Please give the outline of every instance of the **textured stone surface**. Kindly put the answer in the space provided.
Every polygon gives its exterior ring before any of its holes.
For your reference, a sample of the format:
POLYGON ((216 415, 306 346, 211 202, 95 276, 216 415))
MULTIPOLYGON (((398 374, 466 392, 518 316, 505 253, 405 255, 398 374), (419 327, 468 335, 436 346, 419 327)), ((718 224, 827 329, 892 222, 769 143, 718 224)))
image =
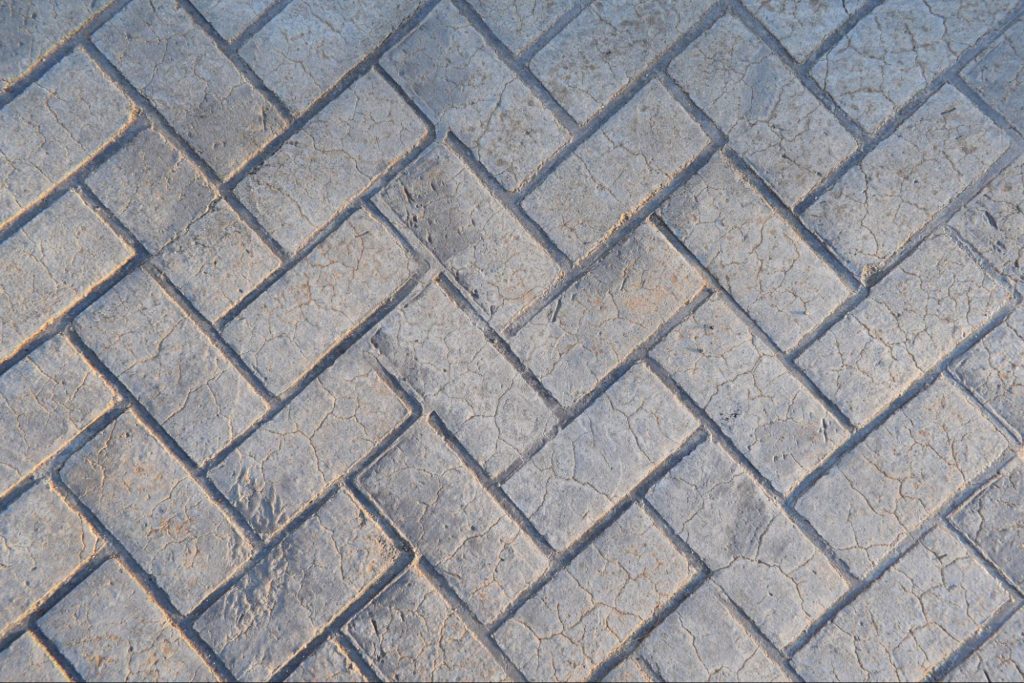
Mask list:
POLYGON ((926 536, 875 583, 845 608, 794 656, 796 671, 807 680, 827 681, 836 680, 920 680, 977 631, 979 627, 1009 597, 1005 590, 949 531, 940 527, 926 536))
POLYGON ((1008 291, 975 262, 966 251, 944 233, 924 243, 870 291, 869 296, 811 345, 796 361, 808 375, 855 424, 863 424, 886 403, 894 398, 937 361, 977 329, 1007 301, 1008 291))
POLYGON ((296 650, 321 631, 363 590, 382 575, 397 558, 398 551, 372 519, 344 492, 338 492, 279 545, 277 545, 201 615, 195 624, 196 631, 220 656, 232 672, 241 679, 266 679, 292 656, 296 650))
POLYGON ((248 0, 244 2, 238 2, 234 0, 192 0, 192 3, 220 35, 229 41, 236 38, 247 28, 266 10, 273 4, 274 0, 248 0))
POLYGON ((39 627, 73 665, 78 673, 88 680, 121 681, 209 681, 214 675, 182 635, 119 563, 110 559, 78 585, 40 620, 39 627))
POLYGON ((361 682, 366 680, 358 669, 340 647, 334 639, 328 639, 315 649, 285 680, 291 683, 323 683, 328 682, 332 683, 361 682))
POLYGON ((999 476, 965 504, 952 518, 955 525, 1000 569, 1018 585, 1024 585, 1024 561, 1020 551, 1024 544, 1024 469, 1019 460, 1013 460, 999 476))
POLYGON ((849 295, 849 290, 829 267, 760 195, 724 156, 717 155, 660 207, 658 212, 679 239, 759 325, 783 349, 789 349, 819 324, 849 295))
MULTIPOLYGON (((51 187, 65 178, 115 136, 131 119, 133 108, 125 97, 84 52, 76 50, 52 67, 0 110, 0 225, 47 193, 51 187)), ((14 2, 0 8, 0 12, 14 11, 14 2)), ((6 26, 0 14, 0 25, 6 26)))
POLYGON ((696 420, 648 368, 635 366, 536 454, 503 485, 504 490, 554 548, 564 550, 624 497, 654 469, 676 451, 698 426, 696 420))
POLYGON ((1009 13, 1015 4, 1012 0, 941 0, 937 2, 922 0, 894 0, 874 9, 821 58, 811 71, 812 75, 843 109, 868 130, 876 130, 915 95, 1009 13))
POLYGON ((1019 433, 1024 433, 1024 317, 1019 313, 1015 313, 969 351, 955 367, 955 373, 976 396, 1019 433))
POLYGON ((786 515, 716 443, 705 442, 673 468, 648 494, 648 499, 686 543, 706 562, 714 580, 750 617, 767 637, 781 647, 790 643, 846 590, 846 584, 827 559, 786 515))
POLYGON ((989 166, 1008 146, 1009 138, 952 86, 945 86, 896 131, 849 171, 803 214, 806 224, 829 244, 833 250, 854 273, 865 279, 883 265, 957 194, 979 178, 989 166))
POLYGON ((553 415, 537 393, 487 340, 484 334, 439 285, 433 283, 414 299, 387 318, 373 338, 373 342, 392 367, 410 383, 489 474, 499 473, 528 451, 555 423, 553 415))
POLYGON ((147 273, 138 269, 120 282, 76 320, 76 328, 85 342, 153 415, 194 461, 203 463, 251 425, 264 412, 265 404, 241 373, 147 273))
POLYGON ((565 109, 579 122, 587 121, 632 79, 653 62, 679 38, 694 25, 704 11, 713 3, 709 0, 597 0, 577 16, 530 61, 530 68, 565 109))
POLYGON ((62 467, 60 477, 166 592, 172 603, 183 612, 188 612, 231 574, 235 567, 252 555, 251 547, 202 488, 131 412, 126 412, 95 437, 62 467))
POLYGON ((4 629, 66 579, 98 550, 99 540, 84 520, 71 510, 49 484, 40 482, 35 484, 16 498, 0 514, 0 629, 4 629))
POLYGON ((865 0, 844 0, 840 2, 833 2, 826 0, 743 0, 743 4, 766 25, 769 30, 780 42, 794 59, 801 62, 807 59, 827 36, 838 28, 865 4, 865 0))
POLYGON ((564 405, 575 403, 594 387, 609 372, 699 292, 703 281, 698 272, 682 258, 650 223, 644 223, 603 257, 593 268, 534 316, 531 321, 511 338, 511 347, 551 393, 564 405))
POLYGON ((476 10, 499 39, 514 52, 520 52, 542 35, 542 33, 553 25, 556 20, 573 6, 573 0, 468 0, 469 4, 476 10))
POLYGON ((408 572, 377 597, 348 625, 348 632, 367 660, 385 681, 498 681, 507 679, 501 667, 467 627, 461 618, 420 572, 413 570, 408 572))
POLYGON ((1019 611, 1007 622, 987 641, 947 676, 946 680, 966 683, 972 681, 1019 681, 1024 679, 1024 612, 1019 611))
POLYGON ((134 0, 94 34, 94 43, 139 91, 148 98, 175 129, 219 175, 228 176, 251 157, 283 127, 283 118, 260 91, 254 87, 174 0, 134 0), (193 78, 182 78, 183 73, 193 73, 193 78))
POLYGON ((98 285, 117 271, 132 255, 130 248, 84 203, 78 194, 72 192, 65 195, 0 244, 0 271, 4 274, 5 282, 0 296, 0 359, 7 359, 25 342, 47 324, 66 312, 98 285))
POLYGON ((922 523, 1001 455, 1009 444, 1007 440, 962 393, 954 384, 945 378, 941 378, 889 418, 836 464, 800 498, 797 507, 856 575, 864 576, 922 523))
POLYGON ((429 425, 421 421, 366 472, 364 485, 404 535, 410 538, 482 621, 490 622, 523 590, 542 573, 547 564, 538 547, 497 503, 458 457, 429 425))
POLYGON ((17 680, 26 683, 45 683, 55 681, 65 681, 70 680, 45 650, 36 637, 29 633, 24 633, 0 653, 0 679, 13 681, 17 680))
POLYGON ((1009 120, 1019 130, 1024 129, 1024 56, 1024 22, 1017 20, 990 48, 976 58, 972 64, 962 73, 966 82, 981 93, 984 98, 1009 120))
POLYGON ((413 232, 450 270, 454 278, 466 291, 482 315, 496 327, 503 327, 526 306, 533 302, 560 273, 560 269, 551 257, 527 231, 516 216, 500 202, 448 146, 438 145, 425 154, 387 186, 375 202, 392 222, 413 232))
POLYGON ((656 80, 644 88, 612 118, 578 148, 524 200, 523 207, 563 252, 576 261, 588 253, 613 229, 625 222, 640 205, 661 189, 699 153, 708 140, 697 124, 656 80), (573 197, 574 201, 567 205, 557 200, 561 197, 573 197))
POLYGON ((426 128, 413 111, 379 75, 371 73, 356 82, 320 112, 239 184, 237 194, 275 239, 290 252, 298 251, 311 235, 326 224, 330 218, 410 150, 426 134, 426 128))
POLYGON ((495 641, 530 680, 578 680, 586 677, 615 647, 668 602, 693 574, 694 569, 640 507, 632 506, 575 559, 514 613, 495 634, 495 641))
POLYGON ((854 149, 855 141, 839 122, 799 81, 762 41, 747 30, 737 18, 726 15, 670 64, 669 73, 729 137, 731 145, 742 154, 788 205, 795 205, 854 149))
POLYGON ((280 392, 292 384, 348 333, 367 318, 406 282, 413 272, 413 262, 402 246, 377 219, 361 210, 349 218, 322 242, 303 260, 246 307, 225 327, 225 337, 273 392, 280 392))
POLYGON ((38 464, 68 444, 114 403, 114 396, 110 388, 88 364, 79 352, 63 337, 57 337, 44 344, 0 377, 0 432, 4 435, 0 445, 0 494, 4 493, 35 469, 38 464))
POLYGON ((436 122, 448 126, 472 151, 505 188, 517 187, 566 141, 566 133, 555 117, 509 67, 496 56, 480 35, 449 1, 445 0, 428 15, 422 24, 385 55, 381 64, 403 86, 419 99, 436 118, 436 122))

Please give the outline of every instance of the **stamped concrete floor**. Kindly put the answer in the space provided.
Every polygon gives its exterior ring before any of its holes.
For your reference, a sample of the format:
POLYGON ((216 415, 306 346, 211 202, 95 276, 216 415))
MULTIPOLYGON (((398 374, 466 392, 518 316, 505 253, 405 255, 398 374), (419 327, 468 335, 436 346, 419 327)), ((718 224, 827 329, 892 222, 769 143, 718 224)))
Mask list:
POLYGON ((1024 675, 1024 138, 1024 3, 1007 0, 0 0, 0 680, 1021 680, 1024 675))

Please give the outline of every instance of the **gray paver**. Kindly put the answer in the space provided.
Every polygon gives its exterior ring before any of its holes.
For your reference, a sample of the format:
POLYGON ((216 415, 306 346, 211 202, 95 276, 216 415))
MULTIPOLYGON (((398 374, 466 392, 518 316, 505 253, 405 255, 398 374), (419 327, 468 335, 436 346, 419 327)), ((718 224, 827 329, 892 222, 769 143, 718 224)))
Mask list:
POLYGON ((70 680, 45 650, 36 637, 30 633, 24 633, 0 653, 0 679, 7 680, 17 680, 27 683, 42 683, 70 680))
POLYGON ((477 11, 497 37, 514 52, 520 52, 540 37, 542 33, 553 25, 555 21, 573 6, 573 0, 469 0, 469 4, 477 11))
POLYGON ((114 137, 131 121, 134 109, 126 98, 83 51, 76 50, 52 67, 0 111, 0 225, 42 197, 51 187, 64 179, 114 137))
POLYGON ((1024 61, 1021 56, 1024 52, 1024 21, 1017 20, 990 48, 978 56, 962 73, 964 80, 975 89, 1019 130, 1024 129, 1024 61))
POLYGON ((131 412, 125 412, 72 457, 61 469, 60 477, 98 519, 129 551, 183 613, 191 611, 239 565, 252 554, 252 548, 200 486, 131 412))
POLYGON ((88 680, 123 681, 207 681, 212 679, 213 673, 167 617, 149 598, 142 589, 116 560, 108 560, 56 604, 39 622, 40 629, 74 666, 76 671, 88 680))
POLYGON ((794 656, 794 666, 804 679, 821 681, 842 680, 920 680, 977 631, 980 625, 1009 597, 1005 590, 949 531, 940 527, 928 535, 875 583, 845 608, 794 656))
POLYGON ((224 329, 225 338, 273 392, 280 392, 295 382, 338 342, 370 316, 412 276, 414 265, 410 255, 384 225, 363 209, 350 217, 300 262, 246 307, 224 329))
POLYGON ((589 253, 614 228, 628 220, 634 211, 661 189, 697 156, 708 140, 698 125, 672 97, 660 82, 654 81, 636 94, 627 104, 558 166, 523 202, 523 208, 570 258, 577 260, 589 253), (573 197, 571 204, 558 201, 564 197, 573 197))
POLYGON ((533 680, 578 680, 584 678, 624 640, 668 602, 696 571, 642 509, 634 505, 601 534, 595 541, 513 614, 494 635, 496 642, 527 677, 533 680))
POLYGON ((703 283, 699 274, 649 222, 645 222, 604 256, 593 268, 534 316, 510 341, 511 347, 554 396, 565 405, 577 402, 675 313, 696 296, 703 283))
POLYGON ((234 40, 244 31, 266 10, 273 4, 275 0, 247 0, 247 2, 238 2, 234 0, 192 0, 192 3, 219 34, 227 40, 234 40))
POLYGON ((799 499, 796 509, 806 517, 856 575, 864 576, 953 496, 1003 454, 1009 443, 952 382, 942 377, 889 418, 836 464, 799 499))
POLYGON ((496 475, 528 452, 555 423, 554 417, 539 395, 486 338, 484 334, 438 284, 432 284, 405 305, 387 317, 373 337, 372 342, 398 374, 404 377, 489 474, 496 475))
POLYGON ((325 226, 333 216, 416 145, 427 134, 425 125, 395 91, 377 73, 370 73, 354 83, 291 137, 269 158, 241 181, 236 189, 237 195, 276 240, 290 252, 297 252, 315 232, 325 226))
POLYGON ((921 0, 895 0, 876 7, 818 61, 810 73, 842 108, 870 132, 876 130, 913 97, 1008 14, 1015 4, 1012 0, 943 0, 936 2, 921 0))
POLYGON ((535 542, 528 537, 433 429, 421 420, 363 475, 364 486, 405 536, 410 538, 482 621, 489 623, 542 573, 548 563, 535 542))
POLYGON ((713 579, 758 626, 767 637, 781 647, 789 644, 846 591, 846 584, 838 572, 777 504, 759 489, 753 478, 743 470, 715 443, 705 442, 685 457, 648 493, 647 498, 685 542, 708 564, 713 579))
POLYGON ((533 57, 529 67, 565 109, 580 123, 587 121, 633 78, 652 63, 698 21, 702 13, 712 4, 711 0, 597 0, 583 11, 533 57))
POLYGON ((285 680, 290 683, 308 682, 313 683, 343 683, 350 682, 359 683, 366 680, 334 639, 328 639, 315 649, 285 680))
POLYGON ((838 28, 864 5, 866 0, 845 0, 841 2, 794 0, 743 0, 744 5, 767 26, 769 30, 780 42, 795 60, 802 62, 812 55, 826 37, 838 28))
POLYGON ((114 404, 114 395, 110 388, 64 336, 48 341, 0 377, 0 431, 4 436, 0 444, 0 494, 4 493, 26 476, 42 461, 67 445, 114 404))
POLYGON ((1009 144, 1009 137, 952 86, 945 86, 893 134, 867 155, 806 211, 803 217, 807 226, 818 234, 854 273, 865 280, 888 261, 897 251, 960 192, 977 180, 1009 144))
POLYGON ((802 353, 796 362, 855 424, 863 424, 942 357, 981 326, 1008 298, 1007 290, 970 258, 966 251, 944 233, 924 243, 871 290, 870 295, 802 353))
POLYGON ((529 460, 503 484, 503 489, 553 547, 559 550, 565 549, 622 499, 653 470, 681 447, 698 426, 696 419, 649 369, 639 365, 634 367, 529 460))
POLYGON ((330 0, 295 0, 247 40, 240 50, 240 54, 268 86, 291 108, 297 111, 303 110, 341 78, 417 10, 424 0, 379 0, 375 2, 338 2, 330 0))
POLYGON ((132 255, 130 248, 85 204, 77 193, 72 192, 65 195, 0 244, 0 272, 4 273, 6 283, 0 294, 0 358, 5 360, 43 327, 69 310, 97 286, 116 272, 132 255))
POLYGON ((1019 550, 1024 546, 1024 469, 1019 459, 1014 459, 1000 475, 972 498, 950 519, 992 562, 1018 585, 1024 585, 1024 561, 1019 550))
POLYGON ((768 47, 735 17, 725 16, 670 63, 668 71, 695 103, 709 115, 728 137, 731 145, 747 160, 788 205, 795 205, 854 150, 856 141, 768 47))
POLYGON ((398 557, 398 551, 372 519, 343 491, 339 491, 281 543, 277 545, 201 615, 195 623, 195 630, 221 657, 234 674, 242 679, 266 679, 290 659, 297 649, 322 630, 361 592, 384 574, 398 557))
POLYGON ((135 88, 147 97, 176 130, 218 174, 225 177, 235 171, 283 128, 284 120, 266 97, 252 85, 183 9, 172 0, 134 0, 94 34, 93 41, 135 88), (182 78, 182 73, 193 73, 195 78, 182 78))
POLYGON ((779 491, 787 494, 845 439, 848 432, 772 352, 767 344, 753 334, 720 296, 714 296, 673 329, 651 354, 695 402, 713 419, 734 444, 779 491))
POLYGON ((501 666, 478 640, 455 611, 419 571, 410 570, 376 598, 346 627, 348 632, 367 660, 382 676, 383 680, 408 681, 498 681, 507 679, 501 666))
POLYGON ((429 14, 423 23, 383 57, 382 65, 400 84, 421 100, 436 118, 436 123, 447 125, 472 151, 505 188, 516 188, 566 141, 566 132, 536 94, 532 92, 510 68, 496 56, 480 35, 449 1, 445 0, 429 14))
POLYGON ((241 373, 147 273, 136 269, 76 319, 76 328, 84 341, 151 413, 194 461, 205 462, 251 425, 266 410, 264 402, 241 373))
POLYGON ((350 350, 319 376, 270 421, 262 425, 209 473, 210 479, 241 512, 257 531, 268 535, 277 531, 357 461, 370 454, 380 441, 399 425, 409 411, 363 356, 350 350))
POLYGON ((50 485, 41 481, 22 493, 0 513, 0 631, 4 629, 71 575, 98 550, 100 542, 85 521, 72 511, 50 485))
POLYGON ((723 155, 717 155, 657 210, 672 231, 770 337, 784 350, 790 349, 806 334, 815 328, 851 293, 839 278, 796 232, 756 191, 735 167, 723 155))
POLYGON ((986 336, 954 366, 954 372, 963 381, 970 391, 1019 433, 1024 432, 1024 351, 1024 316, 1017 311, 995 330, 986 336))
POLYGON ((1019 611, 1007 622, 985 643, 952 671, 944 680, 962 682, 986 680, 991 681, 1024 681, 1024 612, 1019 611))
POLYGON ((554 260, 527 231, 513 212, 501 204, 471 170, 447 145, 437 145, 423 155, 384 189, 375 201, 392 222, 413 232, 450 270, 454 278, 465 290, 482 315, 496 327, 503 327, 520 311, 534 301, 561 272, 554 260))

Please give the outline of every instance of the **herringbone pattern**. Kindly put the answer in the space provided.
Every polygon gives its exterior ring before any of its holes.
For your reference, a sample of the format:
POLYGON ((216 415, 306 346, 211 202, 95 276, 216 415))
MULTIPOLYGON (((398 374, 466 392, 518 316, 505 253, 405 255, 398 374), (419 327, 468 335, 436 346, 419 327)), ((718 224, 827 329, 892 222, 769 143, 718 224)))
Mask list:
POLYGON ((1024 306, 1024 5, 1018 0, 61 0, 0 0, 0 680, 1021 680, 1024 676, 1024 306))

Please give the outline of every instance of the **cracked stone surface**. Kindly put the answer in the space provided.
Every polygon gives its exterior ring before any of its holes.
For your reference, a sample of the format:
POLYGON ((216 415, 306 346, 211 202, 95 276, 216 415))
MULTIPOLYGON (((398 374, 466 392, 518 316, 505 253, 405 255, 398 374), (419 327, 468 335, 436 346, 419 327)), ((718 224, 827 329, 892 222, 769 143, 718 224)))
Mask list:
POLYGON ((1024 680, 1024 0, 0 0, 0 680, 433 681, 623 681, 1024 680))

